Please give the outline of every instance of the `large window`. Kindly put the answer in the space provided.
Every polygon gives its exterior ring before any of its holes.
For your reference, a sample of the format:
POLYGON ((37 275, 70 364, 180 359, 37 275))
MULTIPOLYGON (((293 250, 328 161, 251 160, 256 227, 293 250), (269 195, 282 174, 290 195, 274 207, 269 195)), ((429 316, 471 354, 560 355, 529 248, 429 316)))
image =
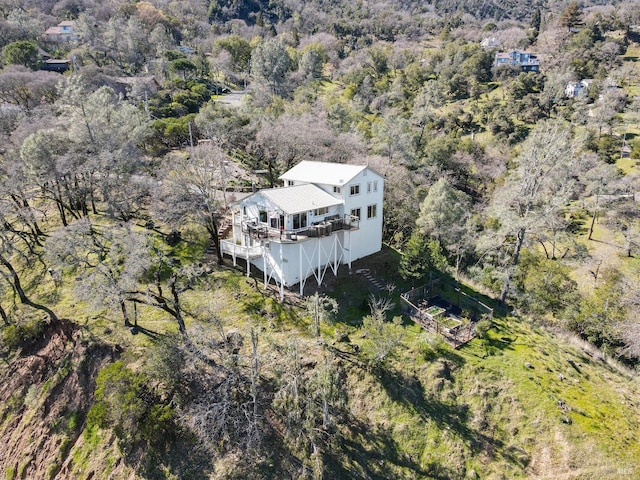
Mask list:
POLYGON ((350 185, 350 195, 352 196, 361 194, 360 193, 360 184, 350 185))
POLYGON ((261 223, 267 223, 267 220, 268 216, 267 211, 261 210, 259 212, 259 219, 261 223))
POLYGON ((299 229, 304 228, 307 226, 307 214, 306 212, 304 213, 300 213, 292 215, 293 230, 294 229, 295 230, 299 229))
POLYGON ((359 218, 358 219, 358 221, 361 217, 361 210, 360 208, 356 208, 351 210, 351 216, 359 218))
POLYGON ((315 209, 314 212, 314 216, 319 216, 326 215, 328 212, 328 207, 322 207, 324 208, 315 209))
POLYGON ((367 206, 367 218, 375 218, 377 214, 377 206, 378 205, 375 204, 367 206))

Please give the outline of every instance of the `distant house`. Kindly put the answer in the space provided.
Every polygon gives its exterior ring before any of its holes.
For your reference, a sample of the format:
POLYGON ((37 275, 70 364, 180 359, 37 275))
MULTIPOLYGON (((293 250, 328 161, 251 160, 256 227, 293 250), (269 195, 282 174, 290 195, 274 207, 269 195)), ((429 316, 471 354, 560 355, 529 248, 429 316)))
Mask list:
POLYGON ((65 59, 53 59, 49 58, 44 61, 41 68, 43 70, 56 72, 63 73, 70 69, 71 64, 71 60, 65 59))
POLYGON ((485 37, 480 43, 481 48, 486 49, 491 49, 497 47, 498 47, 500 42, 495 38, 497 37, 485 37))
POLYGON ((497 52, 495 56, 494 65, 496 67, 503 65, 508 65, 519 66, 523 72, 539 72, 539 61, 536 54, 530 52, 515 50, 508 52, 497 52))
POLYGON ((587 95, 590 88, 593 82, 593 79, 585 79, 575 82, 569 82, 565 88, 565 94, 567 98, 574 98, 587 95))
POLYGON ((46 30, 43 36, 46 41, 55 42, 61 43, 66 42, 74 41, 78 39, 78 35, 74 32, 74 21, 64 21, 55 26, 51 27, 46 30))
POLYGON ((263 272, 265 284, 273 280, 278 286, 283 297, 285 288, 298 284, 301 296, 306 280, 312 275, 320 286, 328 269, 335 274, 342 263, 351 266, 351 262, 380 251, 382 243, 383 192, 384 178, 368 166, 306 161, 302 161, 280 177, 286 186, 260 190, 236 203, 232 209, 232 237, 220 241, 223 253, 232 257, 235 263, 238 257, 247 260, 247 275, 251 264, 263 272))

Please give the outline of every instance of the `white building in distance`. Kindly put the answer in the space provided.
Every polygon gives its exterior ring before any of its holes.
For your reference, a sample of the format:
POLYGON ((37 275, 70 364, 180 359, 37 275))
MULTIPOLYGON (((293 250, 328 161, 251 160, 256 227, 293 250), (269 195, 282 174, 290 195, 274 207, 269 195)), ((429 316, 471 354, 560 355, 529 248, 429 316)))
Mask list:
POLYGON ((565 88, 565 94, 567 98, 573 98, 587 95, 590 88, 593 83, 593 79, 584 79, 582 80, 568 83, 565 88))
POLYGON ((273 280, 279 286, 282 298, 285 288, 298 284, 301 296, 306 280, 313 275, 319 286, 329 269, 336 275, 339 265, 346 264, 350 267, 353 261, 381 251, 384 178, 366 165, 354 165, 307 161, 302 161, 279 178, 285 183, 283 187, 260 190, 232 206, 232 238, 221 240, 222 251, 232 257, 235 265, 238 257, 247 260, 247 275, 252 264, 263 272, 265 284, 273 280))

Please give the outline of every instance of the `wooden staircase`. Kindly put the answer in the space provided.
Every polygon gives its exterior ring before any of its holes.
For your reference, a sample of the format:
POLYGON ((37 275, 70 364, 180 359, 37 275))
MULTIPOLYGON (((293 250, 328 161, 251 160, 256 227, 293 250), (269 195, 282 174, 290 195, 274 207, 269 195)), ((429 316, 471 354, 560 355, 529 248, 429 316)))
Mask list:
POLYGON ((232 229, 232 225, 229 221, 225 221, 220 224, 220 225, 218 229, 218 238, 221 239, 226 239, 232 229))

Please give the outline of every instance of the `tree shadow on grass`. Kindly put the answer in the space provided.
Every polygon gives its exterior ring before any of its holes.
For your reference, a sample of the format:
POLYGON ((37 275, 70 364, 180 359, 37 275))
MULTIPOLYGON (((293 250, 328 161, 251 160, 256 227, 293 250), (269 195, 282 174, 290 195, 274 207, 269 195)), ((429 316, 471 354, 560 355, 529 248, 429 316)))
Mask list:
POLYGON ((513 347, 510 345, 513 343, 513 339, 505 336, 497 338, 490 336, 485 338, 481 341, 484 343, 485 347, 489 347, 490 349, 505 350, 513 350, 513 347))
POLYGON ((162 480, 176 478, 188 480, 195 480, 209 477, 214 471, 213 459, 210 452, 201 446, 195 437, 188 432, 178 432, 175 440, 169 448, 157 451, 152 449, 144 453, 142 458, 134 458, 130 455, 126 460, 131 464, 137 464, 137 472, 144 478, 152 480, 162 480))
POLYGON ((154 340, 159 339, 157 338, 161 335, 157 332, 138 325, 129 326, 130 332, 133 335, 140 333, 149 337, 154 340))
MULTIPOLYGON (((483 454, 492 457, 499 456, 505 459, 509 463, 523 467, 528 463, 519 452, 515 452, 505 447, 504 442, 500 439, 486 434, 470 426, 472 415, 468 404, 462 403, 445 402, 436 395, 426 391, 420 379, 407 373, 389 368, 379 371, 380 382, 391 399, 417 414, 425 421, 434 421, 440 429, 452 432, 467 445, 472 454, 483 454)), ((453 377, 449 373, 449 379, 453 381, 453 377)), ((457 360, 464 362, 464 359, 457 360)))
POLYGON ((349 415, 345 422, 349 429, 349 436, 343 434, 336 442, 338 449, 325 457, 325 463, 327 478, 342 479, 364 478, 369 479, 385 479, 394 478, 399 469, 407 470, 417 476, 435 479, 448 479, 456 477, 456 472, 434 463, 424 467, 410 455, 402 452, 401 446, 393 437, 392 427, 368 423, 349 415))
POLYGON ((392 369, 385 369, 380 372, 379 376, 381 383, 389 397, 394 401, 403 405, 419 415, 424 419, 435 421, 439 427, 451 430, 469 446, 472 451, 477 452, 483 450, 483 446, 493 444, 494 440, 468 426, 469 418, 469 407, 465 404, 446 403, 432 394, 426 392, 422 383, 417 377, 392 369))

